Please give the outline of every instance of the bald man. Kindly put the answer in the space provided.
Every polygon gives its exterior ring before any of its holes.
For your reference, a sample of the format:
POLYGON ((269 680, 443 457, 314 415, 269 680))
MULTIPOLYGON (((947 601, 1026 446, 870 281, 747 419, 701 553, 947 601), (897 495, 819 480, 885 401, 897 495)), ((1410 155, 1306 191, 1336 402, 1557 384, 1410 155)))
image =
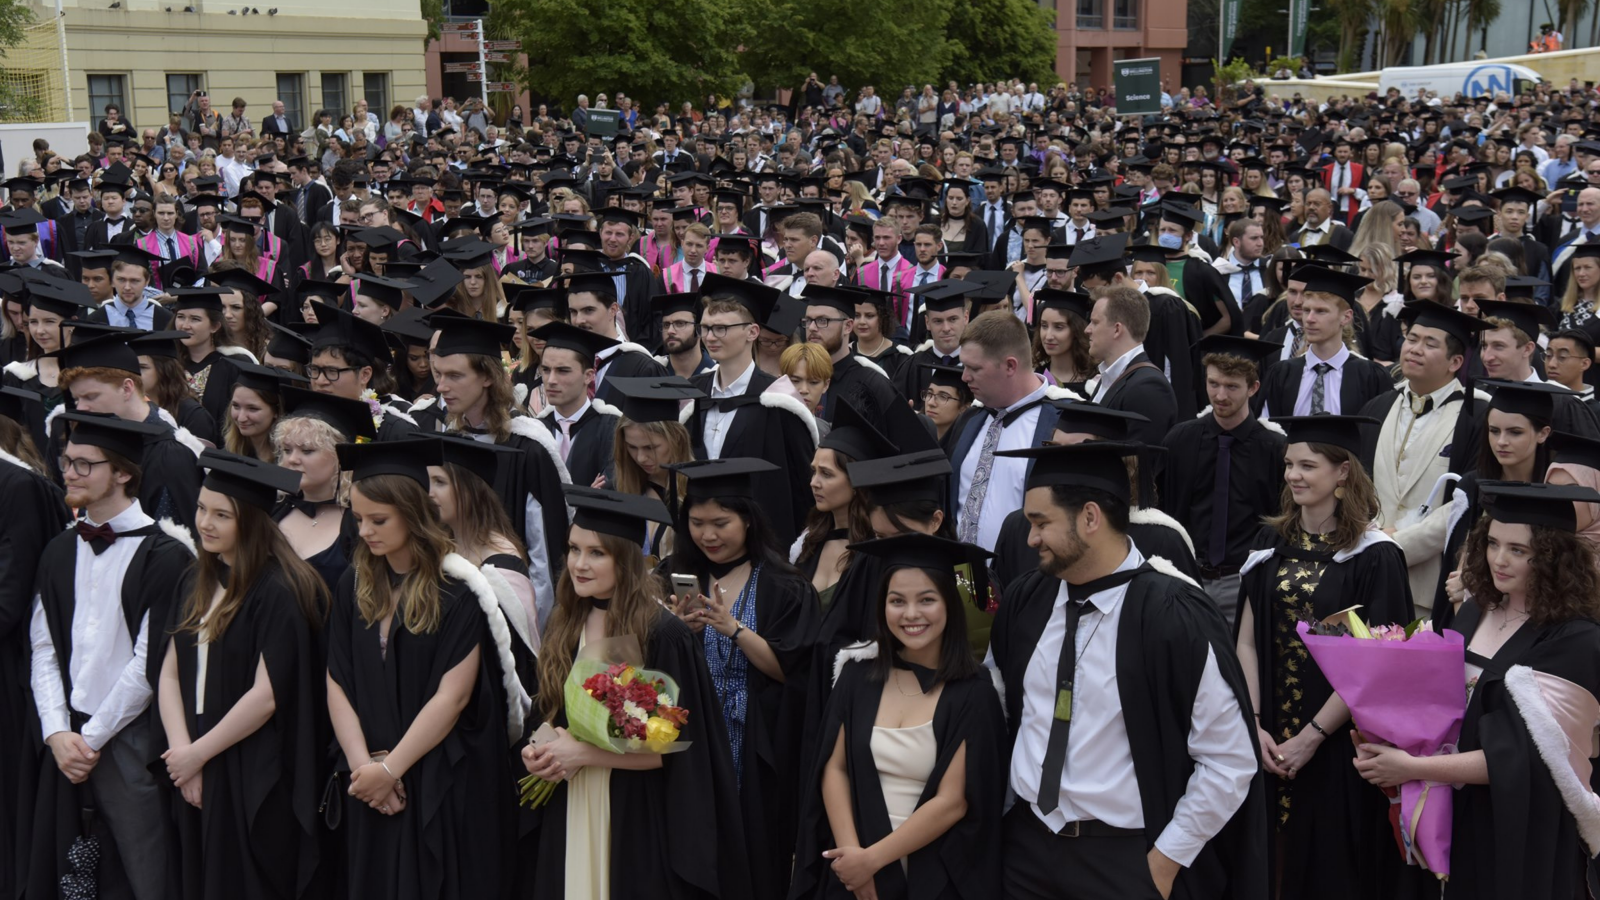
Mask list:
MULTIPOLYGON (((1555 274, 1553 286, 1553 295, 1559 297, 1564 295, 1571 268, 1570 261, 1574 251, 1578 245, 1600 243, 1600 188, 1585 188, 1578 193, 1576 215, 1579 225, 1571 231, 1564 242, 1557 245, 1552 255, 1552 269, 1555 274)), ((1600 159, 1590 158, 1587 166, 1600 167, 1600 159)))
POLYGON ((802 271, 802 275, 807 285, 818 285, 826 287, 835 287, 840 279, 840 271, 837 259, 828 251, 819 249, 813 251, 805 257, 802 271))

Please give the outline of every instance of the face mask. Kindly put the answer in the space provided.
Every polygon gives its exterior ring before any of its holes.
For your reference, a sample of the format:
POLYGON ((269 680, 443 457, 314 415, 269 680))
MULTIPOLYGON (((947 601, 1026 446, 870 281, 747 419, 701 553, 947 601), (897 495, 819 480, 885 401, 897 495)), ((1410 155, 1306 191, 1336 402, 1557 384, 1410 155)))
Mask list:
POLYGON ((1172 250, 1178 250, 1182 248, 1183 244, 1180 236, 1165 233, 1158 235, 1157 239, 1158 245, 1165 249, 1172 250))

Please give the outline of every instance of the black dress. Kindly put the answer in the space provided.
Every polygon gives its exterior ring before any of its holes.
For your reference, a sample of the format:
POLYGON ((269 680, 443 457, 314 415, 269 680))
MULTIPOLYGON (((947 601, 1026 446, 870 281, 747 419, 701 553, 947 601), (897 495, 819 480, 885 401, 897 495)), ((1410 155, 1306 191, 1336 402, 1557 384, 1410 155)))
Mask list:
MULTIPOLYGON (((638 884, 652 897, 739 900, 759 896, 751 890, 748 853, 726 732, 700 639, 673 614, 662 609, 645 648, 644 667, 670 675, 679 684, 679 704, 690 713, 678 740, 692 742, 687 750, 662 756, 662 768, 644 771, 610 770, 609 778, 610 809, 598 812, 610 826, 610 878, 617 897, 633 893, 624 886, 638 884)), ((568 784, 559 784, 544 808, 533 897, 537 900, 564 900, 568 784)), ((564 713, 552 724, 565 726, 564 713)))
MULTIPOLYGON (((1370 624, 1408 624, 1413 617, 1403 552, 1392 540, 1372 539, 1353 555, 1338 562, 1322 536, 1300 532, 1294 542, 1287 541, 1275 528, 1263 527, 1241 578, 1239 606, 1252 604, 1260 702, 1260 726, 1280 743, 1303 731, 1334 692, 1297 635, 1295 624, 1308 618, 1320 619, 1353 605, 1362 604, 1359 614, 1370 624)), ((1393 897, 1402 864, 1388 819, 1389 801, 1357 775, 1348 727, 1334 728, 1293 780, 1270 779, 1271 818, 1282 856, 1270 855, 1284 897, 1339 899, 1393 897)))
POLYGON ((396 815, 383 815, 355 798, 346 796, 343 826, 346 833, 351 897, 472 900, 502 896, 509 886, 514 788, 507 759, 506 704, 495 643, 478 597, 463 583, 446 577, 440 584, 441 619, 434 633, 412 634, 397 611, 391 624, 386 648, 380 643, 379 627, 362 621, 355 599, 355 569, 342 577, 329 618, 328 676, 343 690, 359 718, 370 751, 395 748, 439 686, 444 676, 477 648, 481 651, 477 678, 467 704, 448 736, 406 772, 407 807, 396 815))
MULTIPOLYGON (((1586 618, 1541 626, 1526 621, 1490 660, 1468 650, 1467 663, 1483 667, 1472 688, 1458 744, 1460 752, 1484 751, 1491 782, 1487 785, 1466 785, 1454 791, 1451 878, 1445 887, 1445 900, 1484 900, 1514 897, 1530 900, 1560 900, 1586 896, 1590 853, 1547 761, 1536 745, 1532 731, 1546 733, 1558 725, 1529 675, 1561 677, 1594 696, 1600 696, 1600 624, 1586 618)), ((1470 644, 1480 622, 1480 609, 1470 599, 1459 609, 1454 627, 1470 644)), ((1590 785, 1568 782, 1569 787, 1580 792, 1590 785)), ((1585 816, 1592 824, 1592 805, 1584 808, 1585 816)), ((1580 800, 1593 804, 1593 794, 1580 800)))
POLYGON ((326 706, 315 701, 326 687, 308 623, 280 570, 274 567, 250 587, 221 638, 207 646, 203 714, 196 711, 200 648, 194 631, 175 631, 183 616, 177 604, 168 626, 176 652, 187 730, 192 741, 212 730, 255 684, 259 661, 265 661, 275 706, 272 718, 253 733, 207 762, 203 768, 201 809, 177 799, 172 805, 180 864, 178 877, 184 898, 296 898, 302 896, 316 874, 321 823, 316 811, 323 787, 316 715, 326 706))
MULTIPOLYGON (((875 873, 874 884, 880 900, 908 898, 943 900, 986 900, 1000 896, 1001 870, 1000 820, 1006 792, 1004 735, 1005 721, 999 696, 986 668, 976 675, 944 684, 936 703, 932 724, 937 746, 935 763, 917 807, 936 795, 957 749, 965 745, 965 782, 966 814, 939 838, 909 856, 907 869, 894 862, 875 873)), ((805 769, 801 826, 791 898, 853 898, 820 854, 839 845, 832 834, 822 796, 821 779, 843 728, 854 821, 860 847, 870 847, 892 831, 871 740, 885 682, 872 676, 873 662, 851 662, 844 665, 827 707, 815 754, 805 769)), ((932 683, 932 673, 917 666, 917 673, 927 689, 932 683)))

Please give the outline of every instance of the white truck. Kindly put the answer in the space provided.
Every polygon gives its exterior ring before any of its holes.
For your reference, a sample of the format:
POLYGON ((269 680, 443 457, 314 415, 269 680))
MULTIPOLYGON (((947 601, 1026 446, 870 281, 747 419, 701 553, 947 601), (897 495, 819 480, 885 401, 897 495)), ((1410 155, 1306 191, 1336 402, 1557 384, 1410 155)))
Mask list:
POLYGON ((1513 96, 1541 81, 1539 74, 1526 66, 1487 60, 1483 61, 1415 67, 1390 67, 1382 70, 1379 79, 1379 94, 1386 94, 1390 88, 1397 88, 1403 97, 1416 98, 1419 90, 1429 90, 1444 99, 1451 99, 1458 93, 1470 98, 1481 96, 1493 97, 1497 92, 1513 96))

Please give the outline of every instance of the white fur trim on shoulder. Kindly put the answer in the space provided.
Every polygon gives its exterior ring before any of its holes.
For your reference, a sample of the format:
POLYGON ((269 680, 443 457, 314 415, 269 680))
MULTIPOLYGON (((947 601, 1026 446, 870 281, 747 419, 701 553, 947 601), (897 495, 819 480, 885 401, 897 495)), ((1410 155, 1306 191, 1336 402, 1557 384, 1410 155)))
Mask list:
POLYGON ((535 418, 528 416, 514 416, 510 423, 510 431, 514 434, 536 441, 547 451, 557 470, 562 484, 572 484, 570 473, 560 453, 558 444, 548 429, 535 418))
POLYGON ((1592 854, 1600 844, 1600 801, 1588 784, 1578 778, 1569 761, 1569 751, 1567 735, 1540 689, 1536 672, 1528 666, 1513 666, 1507 672, 1503 680, 1527 727, 1528 731, 1568 810, 1574 817, 1581 836, 1592 854))
POLYGON ((696 410, 696 405, 694 401, 690 401, 682 406, 679 411, 678 420, 680 424, 686 427, 693 418, 696 410))
POLYGON ((417 426, 416 420, 407 412, 405 412, 394 406, 385 404, 380 407, 386 417, 391 415, 415 427, 417 426))
POLYGON ((534 632, 531 624, 527 620, 527 613, 502 571, 494 566, 484 565, 479 569, 493 590, 501 610, 512 630, 516 632, 524 645, 537 653, 538 637, 534 632))
MULTIPOLYGON (((530 392, 528 385, 519 383, 513 386, 513 391, 514 403, 517 407, 527 409, 527 400, 530 392)), ((413 411, 426 407, 424 406, 413 406, 413 411)), ((427 402, 431 405, 432 399, 427 402)))
POLYGON ((218 347, 217 351, 223 355, 247 360, 252 364, 259 364, 258 360, 253 353, 244 347, 238 346, 226 346, 224 347, 218 347))
POLYGON ((599 414, 621 418, 623 415, 622 410, 597 398, 591 401, 593 407, 599 414))
POLYGON ((1181 538, 1191 554, 1195 554, 1195 548, 1189 535, 1179 522, 1159 509, 1155 508, 1138 507, 1130 510, 1129 517, 1130 523, 1160 525, 1175 531, 1181 538))
MULTIPOLYGON (((410 411, 414 413, 421 410, 432 408, 437 402, 437 397, 433 396, 429 397, 412 405, 410 411)), ((522 390, 525 395, 527 386, 518 384, 517 388, 522 390)))
POLYGON ((194 435, 188 429, 181 427, 176 427, 173 432, 175 440, 193 453, 198 457, 206 450, 206 443, 194 435))
POLYGON ((663 354, 661 355, 653 355, 651 358, 659 365, 670 368, 669 360, 667 355, 663 354))
POLYGON ((1244 564, 1241 566, 1240 573, 1243 574, 1248 572, 1263 562, 1273 557, 1276 553, 1275 548, 1266 548, 1252 551, 1248 556, 1244 564))
POLYGON ((1333 561, 1337 563, 1342 563, 1379 544, 1398 544, 1392 537, 1377 527, 1375 523, 1371 523, 1355 545, 1334 554, 1333 561))
POLYGON ((1208 405, 1196 414, 1195 418, 1199 419, 1203 419, 1212 413, 1212 406, 1208 405))
POLYGON ((896 352, 908 356, 913 355, 915 351, 903 344, 895 344, 894 347, 896 352))
POLYGON ((194 538, 187 528, 170 518, 164 518, 159 521, 158 525, 161 531, 187 548, 192 556, 197 556, 197 552, 194 538))
POLYGON ((935 344, 931 338, 924 341, 921 345, 916 348, 914 352, 923 352, 932 349, 935 344))
POLYGON ((647 357, 653 358, 647 349, 641 345, 634 342, 624 341, 618 347, 608 358, 613 360, 619 356, 628 353, 638 353, 647 357))
POLYGON ((789 552, 788 558, 791 565, 796 564, 808 532, 807 530, 803 530, 792 543, 789 552))
POLYGON ((27 381, 37 377, 38 373, 37 363, 29 361, 15 361, 4 366, 2 372, 23 381, 27 381))
POLYGON ((16 456, 1 449, 0 450, 0 461, 6 462, 33 473, 41 475, 45 473, 35 469, 16 456))
POLYGON ((57 417, 63 413, 69 411, 68 404, 63 402, 48 413, 44 421, 44 433, 48 436, 52 434, 53 430, 53 424, 57 417))
POLYGON ((866 642, 851 645, 841 648, 836 655, 833 665, 831 684, 836 684, 845 664, 854 661, 864 661, 876 659, 878 655, 878 646, 876 642, 866 642))
POLYGON ((520 740, 526 716, 531 709, 531 701, 518 680, 510 645, 510 628, 493 589, 483 573, 459 554, 452 552, 443 559, 441 567, 444 574, 464 583, 473 594, 488 621, 495 645, 504 688, 507 694, 507 720, 510 745, 520 740))
POLYGON ((1092 401, 1097 394, 1101 378, 1098 374, 1086 382, 1084 388, 1085 396, 1092 401))
POLYGON ((1044 391, 1046 400, 1071 400, 1077 402, 1085 402, 1086 398, 1075 390, 1061 385, 1047 384, 1044 391))
POLYGON ((1008 718, 1005 703, 1006 698, 1005 691, 1005 683, 1002 675, 997 666, 988 667, 992 683, 999 697, 1001 707, 1003 716, 1008 718))
POLYGON ((1286 436, 1286 432, 1281 425, 1274 422, 1266 418, 1262 418, 1257 421, 1267 430, 1282 436, 1286 436))
POLYGON ((786 411, 800 418, 807 428, 812 440, 813 446, 819 442, 819 428, 814 417, 797 398, 784 394, 764 392, 759 395, 760 404, 764 407, 786 411))
POLYGON ((870 359, 857 354, 854 358, 862 367, 875 372, 887 380, 887 373, 883 369, 870 359))
POLYGON ((1199 584, 1192 578, 1179 570, 1167 559, 1152 555, 1145 560, 1153 569, 1165 575, 1175 578, 1193 586, 1199 588, 1199 584))

